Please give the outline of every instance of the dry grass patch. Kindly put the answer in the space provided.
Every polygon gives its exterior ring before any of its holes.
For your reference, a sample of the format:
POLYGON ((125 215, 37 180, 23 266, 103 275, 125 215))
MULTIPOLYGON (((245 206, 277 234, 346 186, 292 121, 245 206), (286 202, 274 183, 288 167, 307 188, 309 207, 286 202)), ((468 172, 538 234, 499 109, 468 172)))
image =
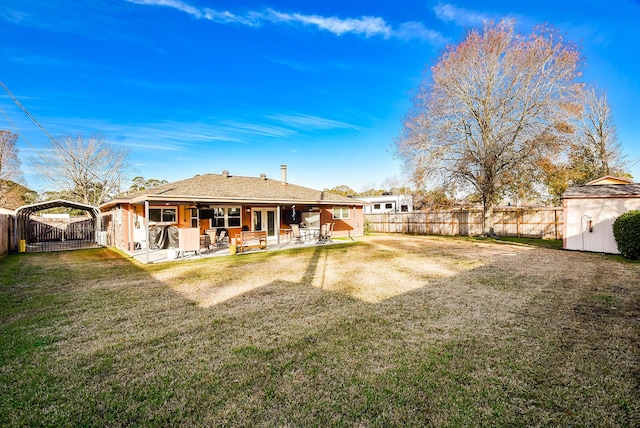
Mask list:
POLYGON ((600 256, 478 240, 389 235, 368 237, 357 243, 141 266, 106 249, 9 257, 0 261, 0 423, 4 426, 420 426, 636 426, 640 423, 639 386, 640 264, 622 263, 600 256))

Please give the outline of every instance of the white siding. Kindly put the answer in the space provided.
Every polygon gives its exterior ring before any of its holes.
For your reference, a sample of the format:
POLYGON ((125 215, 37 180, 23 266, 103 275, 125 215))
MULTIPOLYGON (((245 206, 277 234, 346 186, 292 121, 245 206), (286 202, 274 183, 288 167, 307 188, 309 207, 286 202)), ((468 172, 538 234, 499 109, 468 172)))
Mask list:
POLYGON ((378 214, 387 213, 402 212, 402 206, 406 206, 407 208, 406 212, 413 212, 413 199, 412 195, 383 195, 385 196, 367 197, 359 197, 358 199, 371 203, 369 206, 364 205, 364 214, 378 214), (379 208, 374 207, 376 204, 380 204, 379 208))
POLYGON ((632 198, 577 198, 565 199, 565 221, 566 227, 564 236, 565 240, 564 249, 608 253, 619 254, 612 229, 612 225, 616 218, 629 210, 640 210, 640 197, 632 198), (593 231, 589 233, 588 226, 589 219, 593 225, 593 231))

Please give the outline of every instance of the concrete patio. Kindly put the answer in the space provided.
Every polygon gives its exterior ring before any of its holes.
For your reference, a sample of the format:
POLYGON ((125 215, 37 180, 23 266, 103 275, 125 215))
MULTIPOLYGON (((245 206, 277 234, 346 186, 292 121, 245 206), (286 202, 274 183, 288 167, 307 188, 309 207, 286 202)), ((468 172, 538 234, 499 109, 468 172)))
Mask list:
POLYGON ((169 248, 161 249, 143 249, 127 253, 133 258, 139 262, 145 264, 158 263, 185 260, 190 260, 210 257, 239 256, 259 252, 284 250, 295 248, 310 247, 327 245, 344 244, 354 242, 353 238, 344 239, 343 237, 326 242, 312 241, 307 241, 299 243, 294 239, 279 242, 268 240, 266 249, 249 249, 241 253, 236 250, 235 254, 228 244, 221 247, 201 248, 200 251, 192 251, 180 252, 176 249, 169 248))

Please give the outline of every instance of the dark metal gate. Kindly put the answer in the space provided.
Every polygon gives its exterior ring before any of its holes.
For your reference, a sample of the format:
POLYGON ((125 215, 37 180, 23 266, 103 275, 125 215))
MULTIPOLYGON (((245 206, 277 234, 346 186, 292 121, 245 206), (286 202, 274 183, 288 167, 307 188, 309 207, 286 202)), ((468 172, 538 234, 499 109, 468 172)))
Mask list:
POLYGON ((99 211, 94 207, 69 201, 56 200, 20 207, 16 212, 15 223, 14 251, 32 253, 37 252, 71 250, 93 248, 99 247, 100 227, 99 211), (60 207, 64 207, 77 212, 84 211, 78 218, 70 215, 36 215, 41 211, 60 207))
POLYGON ((92 218, 68 218, 66 219, 33 217, 28 220, 28 237, 25 242, 25 252, 30 253, 34 252, 53 251, 94 248, 98 247, 96 240, 96 220, 92 218))

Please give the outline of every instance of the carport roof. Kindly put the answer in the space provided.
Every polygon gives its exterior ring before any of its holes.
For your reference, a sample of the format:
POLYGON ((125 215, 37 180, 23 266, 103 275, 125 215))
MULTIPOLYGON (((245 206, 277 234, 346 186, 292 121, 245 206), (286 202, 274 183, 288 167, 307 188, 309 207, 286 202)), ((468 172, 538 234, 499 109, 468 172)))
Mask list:
POLYGON ((82 210, 89 212, 92 218, 97 218, 99 215, 99 211, 96 207, 76 202, 59 199, 43 202, 19 207, 16 211, 16 217, 22 216, 27 217, 36 212, 53 208, 61 207, 65 207, 82 210))

